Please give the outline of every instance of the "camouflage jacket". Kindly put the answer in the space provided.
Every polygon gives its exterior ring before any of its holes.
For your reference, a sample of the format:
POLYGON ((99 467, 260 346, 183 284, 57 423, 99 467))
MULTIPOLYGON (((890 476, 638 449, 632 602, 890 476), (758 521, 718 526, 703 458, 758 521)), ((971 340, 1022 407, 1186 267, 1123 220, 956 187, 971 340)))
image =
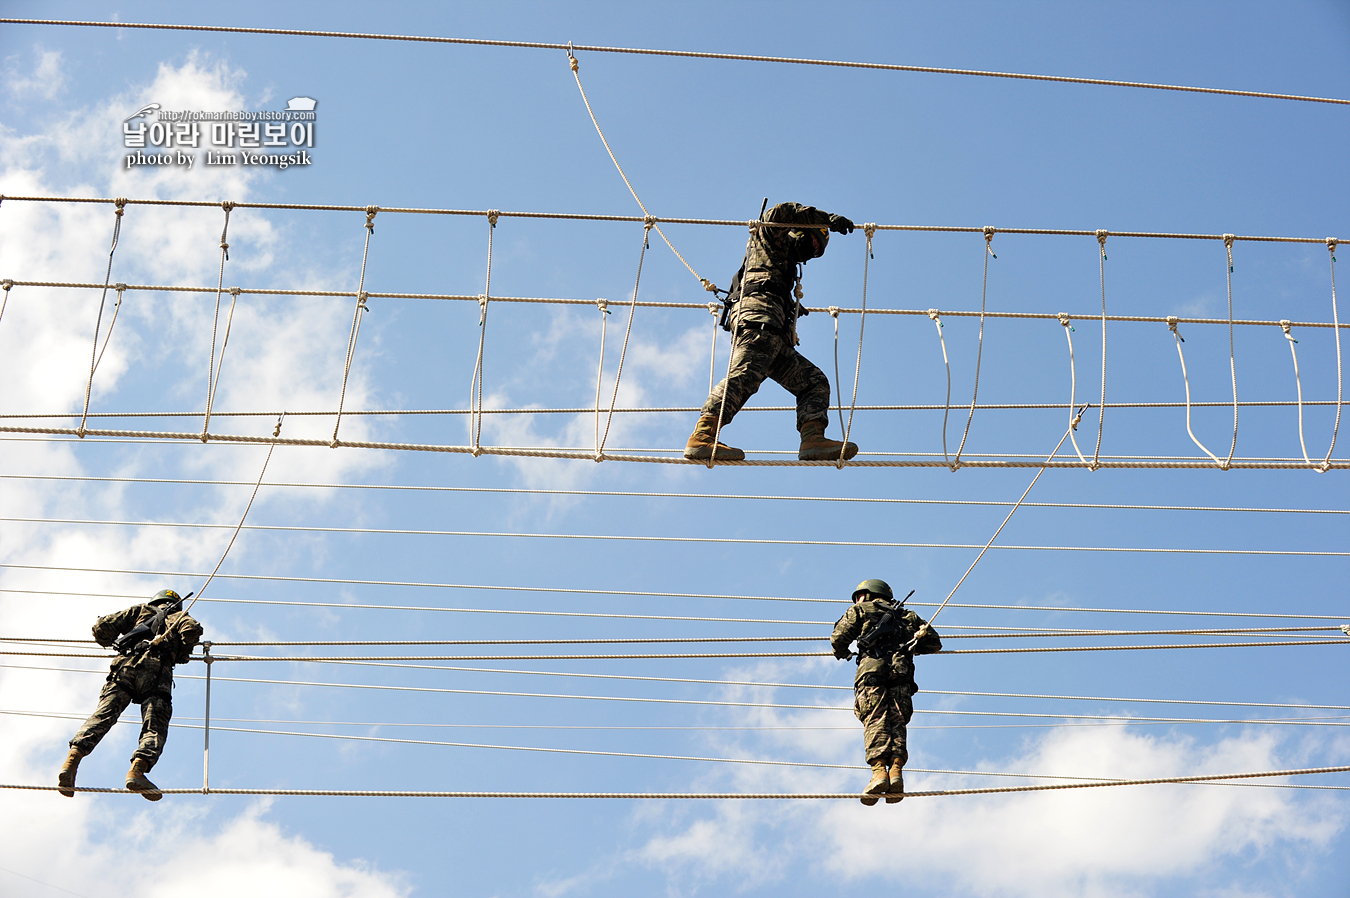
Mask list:
MULTIPOLYGON (((116 682, 139 702, 153 694, 170 696, 173 684, 173 666, 187 662, 203 631, 202 625, 183 610, 166 615, 162 633, 163 639, 159 646, 130 656, 120 656, 112 662, 108 680, 116 682)), ((159 608, 149 605, 136 605, 122 611, 100 617, 92 628, 93 636, 100 646, 111 647, 118 637, 153 619, 159 608)))
MULTIPOLYGON (((173 664, 186 663, 203 633, 202 625, 184 611, 169 613, 164 622, 163 639, 156 653, 162 655, 173 664)), ((147 623, 154 618, 159 608, 149 605, 136 605, 122 611, 100 617, 92 628, 93 636, 100 646, 111 647, 117 638, 143 623, 147 623)))
MULTIPOLYGON (((889 644, 881 647, 876 656, 859 653, 855 685, 869 684, 886 685, 894 684, 908 686, 911 695, 918 690, 914 677, 913 655, 935 653, 941 650, 942 644, 938 633, 930 628, 918 642, 911 654, 906 648, 917 632, 926 622, 911 610, 899 609, 897 632, 889 644)), ((845 658, 852 643, 877 625, 886 612, 897 610, 896 604, 883 599, 859 602, 850 606, 836 624, 829 640, 836 657, 845 658)))
MULTIPOLYGON (((743 264, 733 291, 741 295, 728 299, 739 302, 738 319, 757 322, 767 322, 776 327, 785 327, 791 310, 795 305, 793 290, 797 275, 797 265, 812 259, 813 247, 811 238, 802 229, 779 227, 753 227, 750 234, 743 264)), ((797 224, 823 228, 829 225, 832 216, 811 206, 788 202, 775 205, 763 217, 762 221, 786 224, 797 224)))

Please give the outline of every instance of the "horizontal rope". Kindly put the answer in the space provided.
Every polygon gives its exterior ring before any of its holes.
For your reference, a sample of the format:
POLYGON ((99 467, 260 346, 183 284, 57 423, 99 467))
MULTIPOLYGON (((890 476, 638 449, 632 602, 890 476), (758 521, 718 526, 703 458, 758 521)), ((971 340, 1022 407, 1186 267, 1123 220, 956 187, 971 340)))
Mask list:
MULTIPOLYGON (((637 696, 613 696, 492 690, 362 684, 213 676, 213 682, 223 682, 325 688, 343 688, 395 692, 553 699, 710 707, 756 708, 841 712, 852 712, 852 705, 841 706, 637 696)), ((919 715, 1091 721, 1128 725, 1159 724, 1330 726, 1350 726, 1342 717, 1248 718, 1223 719, 1039 713, 917 708, 914 712, 919 715)), ((15 665, 0 665, 9 668, 103 675, 101 670, 58 668, 25 668, 15 665)), ((205 681, 205 676, 179 675, 175 679, 205 681)))
POLYGON ((200 32, 278 35, 533 49, 566 50, 570 57, 575 51, 630 55, 753 62, 915 73, 940 74, 1145 89, 1350 105, 1350 100, 1277 93, 1132 81, 924 66, 698 51, 619 47, 580 44, 493 40, 431 36, 250 27, 111 22, 71 20, 3 18, 0 23, 200 32))
MULTIPOLYGON (((1350 323, 1241 319, 1184 317, 1107 315, 1104 320, 1117 322, 1170 324, 1174 321, 1178 323, 1277 327, 1282 329, 1285 323, 1298 328, 1350 328, 1350 323)), ((229 288, 245 295, 316 296, 350 298, 358 296, 355 292, 262 288, 229 288)), ((380 293, 366 291, 365 296, 374 299, 403 299, 480 302, 478 294, 442 294, 380 293)), ((594 306, 595 299, 502 296, 492 295, 492 302, 594 306)), ((215 294, 218 288, 206 286, 120 284, 121 289, 130 292, 141 291, 215 294)), ((103 289, 105 285, 92 282, 54 282, 11 279, 12 286, 70 289, 103 289)), ((985 311, 984 318, 1051 321, 1058 324, 1066 320, 1058 313, 1006 312, 985 311)), ((709 304, 650 301, 636 301, 638 307, 692 309, 707 313, 709 304)), ((929 317, 929 309, 904 309, 868 308, 866 314, 929 317)), ((840 307, 807 307, 809 311, 836 314, 863 314, 862 308, 840 307)), ((941 310, 943 318, 981 317, 980 311, 941 310)), ((1102 320, 1103 316, 1084 313, 1064 316, 1071 321, 1102 320)), ((1324 243, 1322 238, 1299 238, 1301 242, 1324 243)), ((1257 241, 1276 238, 1245 238, 1257 241)), ((594 407, 580 410, 593 413, 594 407)), ((6 200, 24 199, 5 196, 6 200)))
MULTIPOLYGON (((492 591, 549 593, 571 595, 627 596, 806 603, 838 605, 845 603, 843 599, 647 591, 630 589, 601 589, 436 582, 306 577, 238 573, 216 575, 223 579, 449 589, 468 589, 492 591)), ((391 610, 486 613, 666 620, 797 624, 833 626, 830 621, 811 621, 596 613, 495 609, 474 609, 428 606, 237 599, 203 599, 203 602, 391 610)), ((1002 610, 1173 615, 1275 619, 1344 620, 1344 615, 1302 615, 1281 613, 1193 611, 1165 609, 1136 609, 950 602, 949 607, 1002 610)), ((205 575, 199 572, 158 570, 118 569, 0 563, 0 569, 46 570, 143 576, 197 578, 205 575)), ((915 607, 937 607, 937 603, 908 601, 907 605, 915 607)), ((136 595, 111 595, 115 598, 144 598, 136 595)), ((0 592, 30 592, 1 588, 0 592)), ((77 593, 53 593, 65 595, 82 595, 77 593)), ((82 594, 103 597, 107 594, 82 594)))
MULTIPOLYGON (((679 799, 856 799, 862 797, 859 793, 749 793, 573 792, 399 791, 259 789, 165 789, 156 790, 164 794, 274 795, 280 796, 502 798, 679 799)), ((1138 785, 1175 784, 1322 774, 1350 771, 1350 765, 1257 772, 1056 784, 905 792, 906 798, 1015 793, 1138 785)), ((0 789, 35 791, 55 791, 63 787, 10 784, 0 784, 0 789)), ((73 791, 95 793, 144 794, 123 789, 73 786, 73 791)))
MULTIPOLYGON (((834 769, 865 770, 867 766, 798 761, 777 761, 761 759, 708 757, 531 746, 523 746, 338 734, 223 726, 214 726, 213 731, 222 732, 300 737, 393 744, 402 744, 545 753, 718 763, 834 769)), ((911 773, 1008 778, 1108 782, 1113 778, 927 768, 907 766, 906 770, 911 773)), ((83 721, 84 715, 0 710, 0 714, 83 721)), ((174 728, 204 731, 204 725, 179 723, 169 724, 174 728)), ((116 723, 139 726, 141 722, 133 717, 123 717, 116 723)), ((1331 790, 1350 790, 1350 786, 1325 786, 1320 788, 1331 790)), ((1235 783, 1220 783, 1219 785, 1243 785, 1235 783)))
MULTIPOLYGON (((414 535, 493 538, 518 538, 746 545, 836 546, 851 547, 961 549, 980 549, 986 547, 974 544, 928 543, 834 540, 790 540, 758 538, 660 536, 625 534, 530 533, 506 531, 460 531, 399 528, 356 528, 284 525, 246 524, 242 528, 256 531, 338 533, 381 535, 414 535)), ((999 544, 990 548, 1006 550, 1173 554, 1342 557, 1350 555, 1350 551, 1251 549, 1214 549, 1171 547, 1102 547, 999 544)), ((153 527, 199 529, 236 529, 239 525, 183 522, 129 521, 51 518, 0 517, 0 522, 102 526, 153 527)))
MULTIPOLYGON (((976 506, 1010 507, 1013 502, 996 500, 932 499, 911 498, 694 493, 510 488, 476 486, 464 487, 425 485, 311 483, 263 481, 267 487, 319 489, 344 489, 536 495, 745 500, 829 502, 877 504, 976 506)), ((1143 510, 1332 514, 1350 515, 1350 509, 1313 509, 1269 507, 1198 506, 1098 503, 1023 502, 1024 507, 1143 510)), ((216 480, 180 478, 154 478, 13 474, 0 474, 0 479, 49 480, 53 481, 207 485, 216 486, 251 486, 253 481, 216 480)), ((1232 403, 1214 403, 1226 407, 1232 403)))
MULTIPOLYGON (((83 428, 86 436, 203 442, 211 441, 240 444, 306 446, 320 448, 378 449, 510 457, 525 457, 706 466, 704 462, 676 456, 655 456, 559 449, 445 445, 368 441, 286 438, 195 432, 168 432, 83 428)), ((894 460, 807 461, 785 458, 718 462, 718 464, 751 467, 835 467, 950 467, 945 461, 912 459, 894 460)), ((963 458, 963 467, 990 468, 1082 468, 1082 463, 1076 460, 1020 461, 969 458, 963 458)), ((1186 461, 1100 461, 1096 467, 1127 469, 1213 469, 1212 461, 1195 459, 1186 461)), ((1273 461, 1247 461, 1236 457, 1227 469, 1257 470, 1306 469, 1306 462, 1300 459, 1273 461)), ((79 430, 74 428, 53 428, 0 425, 0 433, 44 434, 80 437, 79 430)), ((1350 470, 1350 459, 1329 462, 1328 470, 1350 470)))

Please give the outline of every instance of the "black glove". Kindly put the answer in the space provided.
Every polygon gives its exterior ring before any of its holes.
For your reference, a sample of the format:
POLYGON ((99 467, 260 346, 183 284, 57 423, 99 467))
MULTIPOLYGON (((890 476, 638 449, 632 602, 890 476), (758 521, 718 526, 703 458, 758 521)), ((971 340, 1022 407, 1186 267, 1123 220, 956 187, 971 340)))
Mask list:
POLYGON ((846 648, 841 650, 837 650, 833 653, 838 660, 851 660, 854 654, 848 649, 846 648))
POLYGON ((806 317, 810 314, 810 310, 799 302, 797 305, 796 316, 798 319, 806 317))
POLYGON ((829 230, 837 233, 846 234, 852 233, 855 227, 852 221, 844 216, 832 214, 829 219, 829 230))

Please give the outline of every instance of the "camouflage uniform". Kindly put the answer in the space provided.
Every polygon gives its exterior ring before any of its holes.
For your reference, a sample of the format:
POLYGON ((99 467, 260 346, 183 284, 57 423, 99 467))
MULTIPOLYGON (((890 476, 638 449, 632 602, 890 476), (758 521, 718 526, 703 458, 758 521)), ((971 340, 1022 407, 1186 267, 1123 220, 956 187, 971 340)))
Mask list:
MULTIPOLYGON (((911 610, 900 609, 897 634, 891 644, 880 648, 874 656, 859 652, 855 681, 855 715, 864 725, 865 759, 869 765, 894 759, 903 767, 908 758, 906 726, 913 714, 912 695, 919 691, 914 678, 914 654, 928 654, 940 651, 943 646, 937 632, 929 629, 911 653, 905 649, 925 622, 911 610)), ((883 599, 871 599, 853 604, 835 625, 830 640, 836 657, 847 658, 851 642, 869 631, 885 613, 899 608, 894 603, 883 599)))
MULTIPOLYGON (((723 427, 730 422, 767 377, 780 384, 797 398, 797 429, 806 421, 828 422, 830 384, 825 374, 796 350, 796 318, 807 313, 792 295, 799 265, 814 257, 813 239, 803 230, 778 227, 753 227, 742 267, 733 281, 727 301, 733 304, 731 322, 733 333, 732 359, 729 374, 715 387, 702 408, 702 415, 720 416, 723 427)), ((783 203, 773 206, 762 219, 768 222, 788 223, 827 228, 835 216, 797 203, 783 203)))
MULTIPOLYGON (((142 725, 139 743, 131 758, 144 760, 147 770, 152 768, 163 752, 172 713, 173 666, 187 662, 203 631, 201 625, 184 611, 177 611, 165 617, 162 643, 130 656, 120 656, 114 660, 95 711, 80 728, 70 742, 70 747, 87 756, 107 733, 131 702, 141 705, 142 725)), ((99 618, 93 628, 93 636, 100 645, 110 648, 119 636, 152 619, 161 606, 137 605, 122 611, 99 618)))

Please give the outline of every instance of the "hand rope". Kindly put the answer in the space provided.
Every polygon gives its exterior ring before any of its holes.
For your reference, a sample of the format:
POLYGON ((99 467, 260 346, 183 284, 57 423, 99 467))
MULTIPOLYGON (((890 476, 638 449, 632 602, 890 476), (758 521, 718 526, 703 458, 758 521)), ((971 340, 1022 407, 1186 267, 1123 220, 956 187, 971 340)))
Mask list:
POLYGON ((991 546, 1013 515, 1018 509, 1037 481, 1064 442, 1076 427, 1076 419, 1065 432, 1029 484, 991 538, 937 609, 910 643, 911 651, 930 622, 936 618, 991 546))
MULTIPOLYGON (((206 443, 210 414, 216 390, 216 370, 215 353, 219 313, 223 283, 223 276, 225 264, 228 259, 228 248, 227 235, 229 216, 235 204, 229 201, 224 201, 220 204, 225 214, 224 224, 220 241, 221 256, 213 322, 212 340, 208 368, 208 390, 201 440, 206 443)), ((233 295, 231 307, 231 317, 237 295, 233 295)), ((222 362, 224 351, 222 346, 222 362)))
POLYGON ((488 236, 487 267, 485 278, 485 292, 477 298, 480 309, 480 337, 474 371, 471 379, 470 398, 470 428, 471 452, 476 457, 481 454, 481 437, 483 409, 482 386, 486 322, 490 297, 490 283, 494 234, 499 215, 498 210, 490 210, 487 215, 490 227, 488 236))
POLYGON ((1081 414, 1075 415, 1076 403, 1076 366, 1071 334, 1073 330, 1071 319, 1066 313, 1059 313, 1059 320, 1064 329, 1068 345, 1071 373, 1071 396, 1068 410, 1070 418, 1070 427, 1069 436, 1076 453, 1084 466, 1091 470, 1095 470, 1094 462, 1089 462, 1083 455, 1076 441, 1076 428, 1081 419, 1081 414))
POLYGON ((1234 336, 1233 311, 1231 276, 1234 269, 1232 255, 1232 246, 1235 235, 1225 233, 1224 238, 1228 261, 1227 280, 1228 314, 1230 338, 1230 370, 1232 382, 1233 398, 1233 413, 1234 417, 1232 442, 1227 459, 1221 467, 1226 471, 1230 465, 1235 452, 1238 432, 1238 402, 1236 380, 1234 336))
MULTIPOLYGON (((714 386, 715 366, 715 356, 717 348, 719 324, 719 305, 715 302, 708 302, 707 307, 712 320, 712 343, 710 353, 709 388, 710 394, 714 386)), ((4 308, 0 305, 0 315, 4 308)))
MULTIPOLYGON (((82 422, 77 432, 80 437, 84 436, 92 388, 92 383, 98 359, 98 339, 101 326, 101 318, 106 300, 106 293, 109 285, 113 258, 119 238, 126 198, 117 198, 115 202, 115 224, 109 254, 109 259, 102 292, 91 353, 91 367, 86 389, 82 422)), ((118 296, 119 307, 124 285, 119 285, 118 296)), ((8 296, 8 287, 6 287, 6 300, 8 296)), ((112 329, 110 325, 109 338, 112 329)))
POLYGON ((256 484, 238 524, 218 562, 213 570, 184 611, 189 612, 198 600, 200 600, 222 565, 241 530, 262 483, 269 462, 276 445, 285 415, 284 411, 278 418, 272 435, 272 439, 256 484))
POLYGON ((1191 402, 1188 376, 1181 344, 1185 342, 1178 329, 1178 319, 1174 316, 1169 316, 1168 326, 1174 336, 1182 370, 1185 387, 1186 409, 1186 427, 1192 441, 1203 451, 1223 470, 1231 469, 1231 458, 1227 463, 1217 458, 1193 433, 1191 422, 1191 402))
MULTIPOLYGON (((869 269, 869 263, 873 256, 872 243, 876 230, 876 223, 868 223, 863 226, 866 239, 864 266, 864 278, 860 319, 858 348, 850 411, 847 427, 843 427, 843 443, 836 468, 841 470, 845 460, 845 452, 849 443, 852 425, 857 406, 856 402, 859 383, 866 313, 866 304, 869 269)), ((837 313, 835 315, 837 336, 837 313)), ((837 346, 836 348, 836 368, 837 370, 837 346)), ((836 383, 839 375, 836 369, 836 383)))
POLYGON ((642 245, 633 293, 630 302, 630 309, 614 383, 612 395, 603 435, 599 441, 596 451, 595 462, 603 461, 603 453, 612 422, 627 348, 629 344, 646 249, 648 248, 648 235, 655 222, 648 221, 644 226, 642 245))
POLYGON ((338 434, 342 417, 346 388, 361 324, 367 305, 368 294, 364 290, 364 279, 366 272, 369 246, 373 232, 374 219, 379 210, 378 206, 372 205, 365 208, 366 218, 365 227, 367 231, 364 247, 353 320, 350 332, 335 426, 329 448, 336 448, 339 444, 338 434))
MULTIPOLYGON (((1337 439, 1342 408, 1342 363, 1340 330, 1335 285, 1335 252, 1338 242, 1336 238, 1330 237, 1325 240, 1329 249, 1330 261, 1332 297, 1333 311, 1333 323, 1335 339, 1337 366, 1337 382, 1338 386, 1337 401, 1337 409, 1331 444, 1322 465, 1318 469, 1322 474, 1330 469, 1331 459, 1337 439)), ((4 309, 0 307, 0 315, 4 309)))
POLYGON ((1298 417, 1298 430, 1301 449, 1306 463, 1315 470, 1320 470, 1320 466, 1313 463, 1308 457, 1304 435, 1303 408, 1301 380, 1295 346, 1298 341, 1291 334, 1291 323, 1285 319, 1281 324, 1283 334, 1288 343, 1291 353, 1296 381, 1298 417))
POLYGON ((1088 469, 1094 471, 1100 467, 1099 463, 1104 421, 1106 365, 1106 301, 1104 271, 1104 264, 1107 259, 1105 245, 1108 233, 1105 229, 1099 229, 1096 234, 1100 249, 1099 267, 1100 271, 1102 303, 1101 334, 1102 347, 1101 352, 1101 396, 1099 408, 1099 428, 1093 462, 1088 469))
POLYGON ((719 290, 712 282, 700 276, 692 267, 666 236, 654 217, 650 213, 639 197, 617 160, 594 114, 579 76, 579 64, 573 53, 571 42, 566 47, 569 64, 587 111, 608 154, 630 192, 644 214, 644 222, 650 227, 654 227, 665 243, 690 272, 701 284, 706 291, 716 294, 719 290))
POLYGON ((232 320, 239 295, 241 291, 239 287, 231 287, 230 291, 232 298, 227 317, 227 325, 221 345, 220 357, 215 369, 214 377, 210 379, 208 399, 201 438, 202 442, 207 442, 209 422, 219 382, 229 336, 232 328, 232 320))
POLYGON ((986 252, 984 256, 984 269, 977 354, 977 362, 975 372, 974 387, 968 420, 951 469, 954 473, 961 465, 960 458, 971 428, 978 392, 978 387, 982 356, 982 342, 986 307, 988 262, 990 257, 996 258, 992 251, 991 242, 995 232, 994 227, 986 226, 983 231, 986 244, 986 252))

